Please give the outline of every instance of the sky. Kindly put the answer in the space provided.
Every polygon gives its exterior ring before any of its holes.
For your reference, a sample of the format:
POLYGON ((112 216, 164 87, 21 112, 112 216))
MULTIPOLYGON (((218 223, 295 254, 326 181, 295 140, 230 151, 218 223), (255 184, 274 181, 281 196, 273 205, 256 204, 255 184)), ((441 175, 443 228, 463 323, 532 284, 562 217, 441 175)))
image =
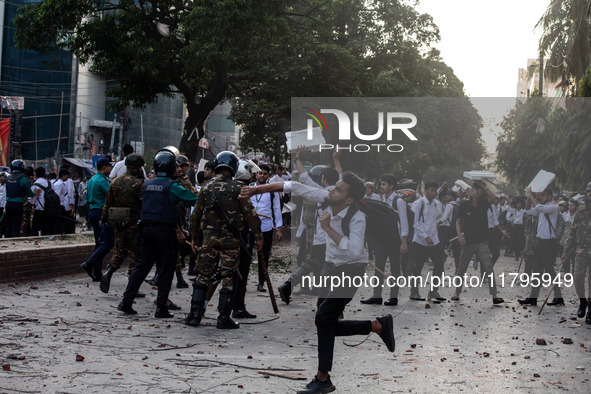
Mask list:
POLYGON ((498 124, 514 105, 514 100, 508 99, 517 95, 518 69, 527 67, 527 59, 539 57, 538 46, 541 30, 534 28, 549 4, 551 0, 497 0, 493 1, 471 0, 421 0, 416 8, 419 12, 430 14, 439 28, 441 40, 434 45, 439 50, 443 61, 454 70, 455 75, 464 83, 465 94, 474 99, 473 103, 483 119, 482 139, 489 154, 496 152, 497 137, 502 131, 498 124))
POLYGON ((527 58, 538 58, 538 42, 541 32, 535 26, 549 4, 551 0, 497 0, 493 1, 471 0, 421 0, 416 8, 420 13, 429 13, 440 30, 441 41, 434 46, 440 50, 443 61, 453 69, 455 73, 464 84, 466 94, 471 97, 516 97, 518 69, 526 67, 527 58))

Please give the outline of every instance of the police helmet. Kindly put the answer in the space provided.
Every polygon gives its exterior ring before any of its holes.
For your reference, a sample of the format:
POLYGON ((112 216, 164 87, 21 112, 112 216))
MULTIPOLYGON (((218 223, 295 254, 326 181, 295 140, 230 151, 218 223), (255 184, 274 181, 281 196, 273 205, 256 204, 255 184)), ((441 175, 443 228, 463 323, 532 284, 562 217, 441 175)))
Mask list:
POLYGON ((174 156, 176 158, 180 155, 180 151, 174 146, 167 146, 161 149, 163 150, 167 150, 171 152, 174 156))
POLYGON ((176 173, 177 164, 175 156, 173 152, 167 149, 162 149, 155 154, 153 165, 155 173, 156 171, 156 176, 165 177, 173 177, 176 173))
POLYGON ((311 179, 316 183, 320 185, 322 184, 322 177, 323 171, 329 166, 323 165, 317 165, 313 167, 308 171, 308 172, 311 179))
POLYGON ((125 160, 125 164, 128 169, 138 169, 144 166, 145 163, 143 158, 140 154, 132 153, 127 156, 125 160))
POLYGON ((179 165, 179 166, 183 166, 184 164, 189 165, 189 161, 187 157, 184 155, 178 155, 176 159, 179 165))
POLYGON ((250 181, 252 172, 258 172, 260 169, 255 163, 250 160, 239 160, 238 170, 235 172, 234 179, 242 181, 250 181))
POLYGON ((220 168, 227 168, 231 170, 231 175, 234 176, 238 170, 239 164, 239 159, 235 153, 228 151, 221 151, 216 157, 214 161, 214 170, 216 174, 218 173, 220 168))
POLYGON ((12 161, 10 166, 11 170, 11 172, 23 173, 25 169, 25 165, 24 161, 23 161, 19 159, 12 161))

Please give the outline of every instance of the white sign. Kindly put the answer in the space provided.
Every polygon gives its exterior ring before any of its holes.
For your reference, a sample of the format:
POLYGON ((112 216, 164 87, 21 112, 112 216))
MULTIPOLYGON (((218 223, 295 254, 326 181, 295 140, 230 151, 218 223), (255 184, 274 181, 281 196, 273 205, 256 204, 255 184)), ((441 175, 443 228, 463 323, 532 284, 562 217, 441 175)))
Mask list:
POLYGON ((496 178, 496 174, 493 173, 489 171, 472 170, 474 171, 465 171, 463 174, 464 177, 469 179, 472 180, 477 180, 492 179, 496 178))
POLYGON ((319 145, 327 143, 324 138, 319 127, 317 127, 312 129, 312 139, 307 138, 308 134, 308 130, 306 129, 296 131, 286 132, 285 134, 287 142, 287 147, 289 152, 293 153, 301 146, 308 147, 311 152, 319 152, 319 145))
POLYGON ((539 193, 537 192, 542 192, 553 182, 555 178, 555 174, 548 172, 544 170, 540 170, 536 176, 529 185, 528 187, 530 187, 532 192, 539 193))
POLYGON ((455 182, 455 186, 459 187, 458 188, 464 192, 471 188, 470 187, 465 181, 461 180, 456 180, 455 182))

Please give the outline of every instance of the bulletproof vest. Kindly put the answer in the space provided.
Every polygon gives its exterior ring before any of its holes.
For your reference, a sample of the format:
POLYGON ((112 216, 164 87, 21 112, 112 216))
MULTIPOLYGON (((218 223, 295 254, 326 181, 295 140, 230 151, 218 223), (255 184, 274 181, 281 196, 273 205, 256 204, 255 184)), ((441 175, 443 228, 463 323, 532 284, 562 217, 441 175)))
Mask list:
POLYGON ((143 221, 164 223, 173 224, 177 224, 177 204, 170 201, 169 196, 169 189, 173 182, 169 179, 153 179, 145 181, 142 191, 142 205, 141 220, 143 221))
POLYGON ((241 231, 244 227, 244 221, 240 204, 238 197, 240 193, 240 185, 237 181, 230 179, 223 179, 218 176, 204 186, 203 195, 204 216, 203 220, 204 224, 204 229, 210 230, 210 235, 218 235, 223 232, 232 234, 235 231, 241 231), (231 227, 229 230, 228 225, 231 227))
POLYGON ((20 183, 20 181, 24 174, 16 173, 17 174, 12 174, 8 176, 6 183, 6 196, 10 198, 26 197, 26 191, 20 183))

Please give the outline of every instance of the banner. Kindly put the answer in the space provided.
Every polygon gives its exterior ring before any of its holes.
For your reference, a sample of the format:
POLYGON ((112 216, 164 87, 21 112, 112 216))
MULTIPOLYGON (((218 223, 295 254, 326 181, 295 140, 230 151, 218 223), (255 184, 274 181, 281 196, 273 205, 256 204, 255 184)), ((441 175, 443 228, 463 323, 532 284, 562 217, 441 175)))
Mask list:
POLYGON ((0 122, 0 166, 7 166, 8 160, 8 146, 10 130, 10 119, 2 119, 0 122))

